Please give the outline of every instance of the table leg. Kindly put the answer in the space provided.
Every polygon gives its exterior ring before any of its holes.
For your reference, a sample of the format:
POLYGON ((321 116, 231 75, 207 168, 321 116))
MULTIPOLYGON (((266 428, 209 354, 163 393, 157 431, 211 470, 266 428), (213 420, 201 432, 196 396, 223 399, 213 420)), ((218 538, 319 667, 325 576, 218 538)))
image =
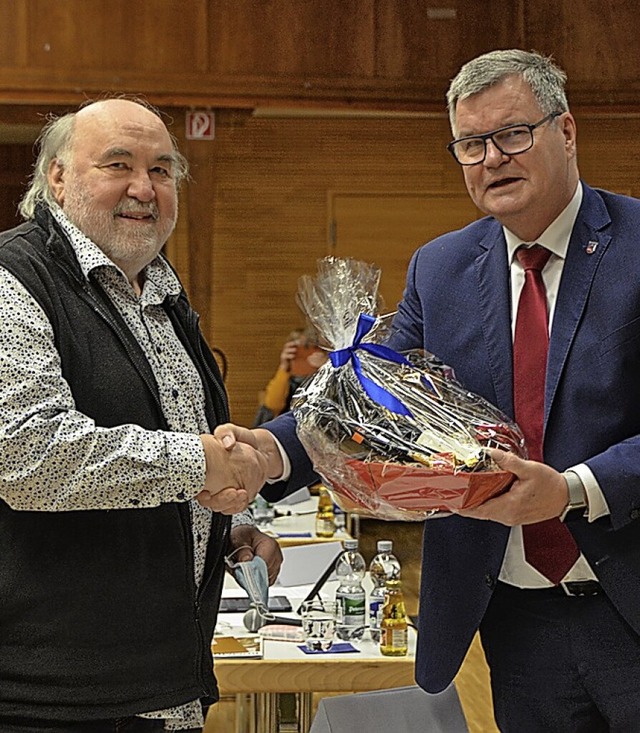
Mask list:
POLYGON ((299 733, 308 733, 311 726, 312 718, 313 693, 300 693, 297 696, 298 702, 299 733))
POLYGON ((279 720, 278 697, 278 693, 258 693, 255 695, 257 712, 256 718, 258 722, 258 731, 261 733, 278 733, 279 729, 279 720))
POLYGON ((287 694, 271 693, 236 694, 235 733, 308 733, 311 726, 312 716, 313 693, 291 693, 287 694), (284 702, 285 709, 292 707, 286 702, 293 702, 295 711, 293 720, 289 709, 289 714, 281 715, 281 706, 284 702))
POLYGON ((250 693, 236 693, 235 716, 235 733, 259 733, 257 725, 257 715, 255 695, 250 693))

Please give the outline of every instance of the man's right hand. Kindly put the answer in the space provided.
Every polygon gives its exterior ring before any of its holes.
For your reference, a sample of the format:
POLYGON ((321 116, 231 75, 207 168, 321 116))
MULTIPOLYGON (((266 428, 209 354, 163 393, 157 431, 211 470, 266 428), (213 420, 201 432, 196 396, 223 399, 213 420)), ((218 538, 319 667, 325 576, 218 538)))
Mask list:
POLYGON ((251 446, 261 453, 267 462, 267 478, 272 479, 277 479, 282 476, 284 469, 281 453, 271 432, 262 428, 251 429, 229 423, 216 426, 214 434, 228 450, 233 450, 239 443, 251 446))
POLYGON ((295 357, 299 344, 297 340, 293 340, 285 343, 280 355, 280 369, 286 372, 290 372, 291 368, 291 363, 295 357))
POLYGON ((226 448, 218 437, 203 433, 200 437, 205 452, 206 466, 205 487, 196 497, 200 504, 223 514, 233 514, 245 510, 264 485, 268 476, 268 461, 264 454, 254 446, 245 442, 234 442, 232 446, 226 448))

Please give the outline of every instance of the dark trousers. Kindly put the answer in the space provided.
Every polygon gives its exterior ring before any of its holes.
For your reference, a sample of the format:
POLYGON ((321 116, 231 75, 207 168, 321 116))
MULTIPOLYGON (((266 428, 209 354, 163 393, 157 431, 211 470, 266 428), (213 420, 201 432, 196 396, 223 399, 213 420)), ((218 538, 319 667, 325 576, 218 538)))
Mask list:
POLYGON ((481 639, 490 669, 495 718, 502 733, 640 733, 640 638, 625 622, 604 594, 582 598, 570 597, 543 590, 519 590, 499 583, 480 629, 481 639))
MULTIPOLYGON (((132 716, 130 717, 109 720, 74 722, 37 720, 21 718, 0 718, 0 733, 160 733, 164 731, 164 721, 148 719, 132 716)), ((180 733, 201 733, 201 728, 184 731, 180 733)))

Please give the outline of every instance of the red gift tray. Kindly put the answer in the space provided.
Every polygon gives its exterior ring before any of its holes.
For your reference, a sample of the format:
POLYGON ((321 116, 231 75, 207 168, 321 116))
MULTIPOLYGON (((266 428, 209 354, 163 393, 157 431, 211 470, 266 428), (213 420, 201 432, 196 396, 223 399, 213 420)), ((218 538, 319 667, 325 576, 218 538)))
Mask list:
POLYGON ((438 470, 421 465, 374 462, 366 462, 350 459, 345 462, 365 484, 370 491, 372 501, 363 504, 363 498, 346 486, 336 486, 341 496, 359 507, 372 510, 376 503, 385 504, 402 510, 415 511, 456 511, 460 509, 475 507, 506 489, 514 479, 514 475, 506 471, 450 472, 442 469, 438 470))

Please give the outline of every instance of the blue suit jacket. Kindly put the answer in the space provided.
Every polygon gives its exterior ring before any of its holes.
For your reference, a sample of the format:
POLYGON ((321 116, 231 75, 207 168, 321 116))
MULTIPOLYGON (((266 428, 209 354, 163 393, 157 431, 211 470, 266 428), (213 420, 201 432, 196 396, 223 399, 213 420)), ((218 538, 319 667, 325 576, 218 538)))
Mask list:
MULTIPOLYGON (((635 631, 640 634, 640 344, 640 201, 585 187, 583 200, 572 234, 558 294, 550 338, 546 385, 544 461, 559 470, 585 462, 597 477, 612 514, 592 523, 578 516, 567 523, 612 602, 635 631)), ((389 345, 399 351, 423 347, 454 368, 459 381, 468 389, 485 397, 508 415, 513 416, 511 326, 509 268, 502 226, 489 216, 436 239, 419 249, 413 256, 389 345)), ((444 690, 456 674, 487 607, 503 560, 509 529, 499 524, 454 516, 425 522, 416 681, 429 692, 444 690)), ((295 455, 297 449, 286 420, 274 431, 295 455)))

